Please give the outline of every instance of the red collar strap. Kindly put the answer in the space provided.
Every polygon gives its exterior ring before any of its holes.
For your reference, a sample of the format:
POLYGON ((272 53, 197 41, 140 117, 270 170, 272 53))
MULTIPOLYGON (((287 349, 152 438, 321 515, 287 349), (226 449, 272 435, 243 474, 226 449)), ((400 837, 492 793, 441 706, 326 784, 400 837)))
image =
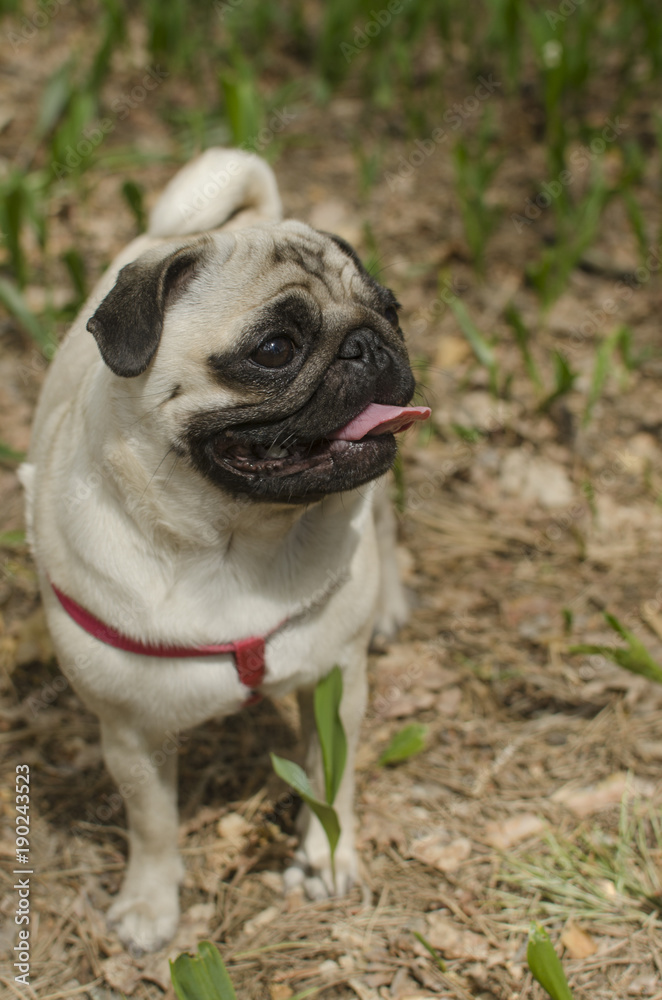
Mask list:
POLYGON ((71 598, 66 595, 51 581, 51 586, 62 607, 77 624, 94 637, 108 645, 133 653, 166 658, 196 657, 229 653, 233 655, 240 682, 250 688, 256 688, 263 682, 265 670, 265 641, 276 629, 263 636, 249 637, 228 643, 193 647, 168 646, 164 644, 148 644, 124 635, 101 621, 71 598))

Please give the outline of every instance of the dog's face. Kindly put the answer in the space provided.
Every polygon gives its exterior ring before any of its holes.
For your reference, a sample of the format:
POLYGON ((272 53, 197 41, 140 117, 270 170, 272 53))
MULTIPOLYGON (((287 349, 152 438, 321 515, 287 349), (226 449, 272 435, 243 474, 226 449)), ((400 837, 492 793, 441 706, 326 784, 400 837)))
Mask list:
POLYGON ((405 406, 415 389, 393 294, 367 274, 353 250, 342 240, 293 221, 203 237, 194 242, 151 250, 121 271, 116 284, 88 323, 108 367, 121 379, 131 379, 132 396, 145 399, 146 425, 209 480, 231 494, 269 502, 306 503, 331 493, 353 489, 383 474, 392 464, 396 449, 394 435, 386 433, 356 441, 333 440, 329 437, 372 403, 405 406))

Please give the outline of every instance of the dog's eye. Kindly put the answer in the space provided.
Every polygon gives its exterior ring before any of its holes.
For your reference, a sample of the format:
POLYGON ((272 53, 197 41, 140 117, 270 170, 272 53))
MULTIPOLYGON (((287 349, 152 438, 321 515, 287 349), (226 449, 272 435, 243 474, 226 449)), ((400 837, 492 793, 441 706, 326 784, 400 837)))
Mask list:
POLYGON ((272 339, 265 340, 251 355, 251 360, 262 367, 273 368, 278 368, 283 367, 291 362, 294 356, 295 350, 295 346, 293 342, 290 338, 284 336, 280 336, 272 339))
POLYGON ((385 311, 385 317, 389 323, 390 323, 394 326, 398 326, 398 314, 397 309, 393 306, 388 306, 385 311))

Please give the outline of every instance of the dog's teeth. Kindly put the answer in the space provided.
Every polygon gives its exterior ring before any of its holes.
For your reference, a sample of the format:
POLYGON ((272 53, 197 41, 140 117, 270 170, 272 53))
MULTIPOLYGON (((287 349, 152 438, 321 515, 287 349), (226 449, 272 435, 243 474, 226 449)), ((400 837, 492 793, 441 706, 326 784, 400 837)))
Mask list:
POLYGON ((273 445, 266 451, 266 457, 274 459, 280 459, 288 456, 288 450, 278 445, 273 445))

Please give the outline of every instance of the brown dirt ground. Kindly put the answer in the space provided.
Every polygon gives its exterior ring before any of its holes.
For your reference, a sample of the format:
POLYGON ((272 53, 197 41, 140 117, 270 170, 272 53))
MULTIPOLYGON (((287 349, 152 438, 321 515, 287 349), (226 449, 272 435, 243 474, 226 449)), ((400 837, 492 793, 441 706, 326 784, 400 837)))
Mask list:
MULTIPOLYGON (((504 207, 504 220, 488 248, 485 280, 479 281, 469 259, 453 189, 450 144, 442 145, 392 191, 384 174, 415 149, 401 114, 376 114, 349 87, 323 111, 302 101, 275 166, 288 214, 341 233, 367 254, 365 223, 369 223, 382 256, 382 278, 400 297, 413 358, 426 360, 423 392, 434 408, 435 434, 409 435, 403 446, 407 505, 401 520, 402 564, 415 610, 396 643, 371 658, 372 695, 358 765, 359 836, 364 882, 347 899, 316 903, 281 895, 282 871, 294 845, 292 809, 268 766, 268 750, 291 753, 296 745, 296 714, 291 702, 261 705, 192 733, 181 751, 181 844, 187 866, 179 937, 164 953, 132 960, 105 929, 103 913, 120 882, 125 854, 122 810, 103 809, 115 791, 101 763, 96 722, 70 690, 61 690, 42 621, 33 564, 23 547, 5 550, 0 581, 0 742, 2 757, 0 848, 7 862, 0 885, 0 948, 9 963, 13 941, 13 775, 17 762, 31 765, 32 783, 32 989, 38 1000, 172 997, 166 959, 208 937, 219 944, 241 997, 284 1000, 309 988, 333 997, 541 998, 525 962, 526 931, 532 918, 542 918, 556 941, 563 935, 564 962, 578 1000, 662 996, 662 942, 660 922, 662 694, 655 686, 600 659, 570 655, 573 642, 613 642, 601 612, 606 608, 636 631, 656 657, 662 657, 662 584, 660 568, 662 466, 658 330, 662 291, 654 273, 626 299, 616 282, 640 262, 620 204, 609 206, 592 252, 546 317, 524 279, 524 268, 549 232, 545 215, 519 237, 507 218, 546 175, 533 124, 511 119, 507 99, 494 99, 497 129, 511 141, 490 197, 504 207), (533 352, 549 382, 551 349, 565 349, 581 376, 574 390, 543 416, 502 312, 512 297, 534 333, 533 352), (445 268, 479 328, 497 337, 500 366, 513 375, 508 400, 495 401, 448 308, 431 312, 440 268, 445 268), (635 371, 615 364, 588 427, 580 422, 599 338, 624 322, 632 327, 636 352, 652 351, 635 371), (376 759, 395 731, 413 720, 428 725, 427 748, 418 757, 386 771, 376 759), (384 147, 381 174, 367 196, 361 196, 352 141, 359 135, 367 148, 384 147), (445 957, 442 973, 413 934, 419 930, 445 957), (583 339, 572 336, 593 311, 599 320, 583 339), (460 438, 453 425, 480 430, 474 442, 460 438), (86 833, 74 839, 70 828, 83 819, 86 833), (563 608, 572 610, 572 634, 565 630, 563 608)), ((82 250, 91 280, 134 232, 115 170, 96 168, 51 207, 49 257, 30 249, 39 278, 27 292, 35 308, 43 301, 42 282, 58 296, 68 284, 58 255, 71 244, 82 250)), ((60 63, 74 31, 86 33, 67 7, 47 39, 39 37, 9 65, 8 121, 0 137, 0 153, 12 161, 29 153, 29 124, 43 83, 60 63)), ((38 356, 11 319, 3 319, 0 364, 0 440, 24 450, 42 373, 38 356)), ((153 196, 172 172, 173 141, 153 101, 139 106, 107 141, 109 149, 129 144, 161 154, 163 162, 130 170, 153 196)), ((0 469, 1 531, 22 527, 22 502, 13 467, 0 469)), ((138 30, 131 52, 117 67, 104 95, 108 103, 138 78, 147 61, 138 30)), ((660 231, 656 187, 661 163, 652 155, 640 193, 650 230, 660 231)), ((164 94, 184 107, 195 105, 196 94, 165 83, 164 94)), ((6 995, 24 996, 5 964, 6 995)), ((607 160, 616 173, 622 163, 616 147, 607 160)))

